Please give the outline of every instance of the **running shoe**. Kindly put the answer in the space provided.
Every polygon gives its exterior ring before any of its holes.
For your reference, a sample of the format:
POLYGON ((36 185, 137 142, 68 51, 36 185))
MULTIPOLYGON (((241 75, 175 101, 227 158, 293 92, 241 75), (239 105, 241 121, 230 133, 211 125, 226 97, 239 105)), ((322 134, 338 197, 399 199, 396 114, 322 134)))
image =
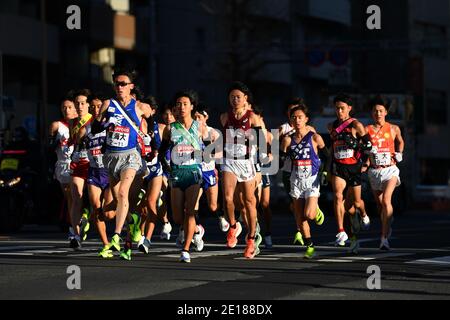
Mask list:
POLYGON ((160 191, 160 194, 158 198, 157 204, 157 208, 160 208, 163 204, 163 199, 162 201, 163 197, 163 191, 160 191))
POLYGON ((171 222, 165 222, 161 231, 160 238, 163 240, 170 240, 171 235, 172 227, 170 223, 171 222))
POLYGON ((205 233, 205 230, 201 224, 197 225, 199 232, 194 234, 193 238, 194 250, 199 252, 203 250, 204 246, 204 242, 203 239, 202 239, 205 233))
POLYGON ((315 219, 316 224, 320 226, 321 225, 323 224, 324 220, 324 215, 322 211, 319 207, 318 205, 317 207, 317 213, 315 219))
POLYGON ((234 248, 237 244, 238 240, 237 238, 240 234, 242 231, 242 227, 240 222, 236 222, 236 227, 234 228, 230 227, 227 234, 227 247, 232 248, 234 248))
POLYGON ((369 230, 370 226, 370 219, 368 215, 366 214, 365 216, 361 217, 362 227, 363 230, 369 230))
POLYGON ((84 208, 83 211, 80 224, 80 237, 84 242, 87 238, 87 234, 90 228, 90 221, 89 223, 90 214, 89 210, 86 208, 84 208))
POLYGON ((121 239, 118 234, 114 234, 109 244, 105 246, 108 250, 115 251, 120 251, 120 245, 121 239))
POLYGON ((271 249, 273 246, 271 235, 268 235, 264 237, 265 247, 267 249, 271 249))
POLYGON ((252 259, 254 258, 256 254, 255 241, 254 239, 247 239, 247 244, 244 253, 244 257, 248 259, 252 259))
POLYGON ((296 244, 297 242, 301 245, 302 245, 303 247, 304 243, 301 232, 299 231, 297 231, 297 233, 295 235, 293 244, 296 244))
POLYGON ((108 249, 107 245, 105 245, 100 251, 98 254, 99 257, 106 258, 111 258, 113 257, 113 253, 112 250, 108 249))
POLYGON ((131 259, 132 249, 131 251, 132 243, 133 242, 127 241, 124 246, 124 248, 121 252, 120 250, 120 259, 126 260, 130 261, 131 259))
POLYGON ((351 238, 351 241, 348 252, 353 254, 357 254, 360 246, 356 236, 354 234, 351 238))
POLYGON ((151 246, 151 241, 143 236, 143 237, 138 244, 138 249, 142 252, 148 254, 151 246))
POLYGON ((341 231, 343 232, 339 232, 336 236, 335 246, 345 246, 345 241, 349 240, 348 239, 348 236, 345 231, 341 231))
POLYGON ((225 216, 220 216, 218 217, 219 221, 219 226, 221 231, 223 232, 227 232, 229 230, 230 226, 229 222, 223 217, 225 216))
POLYGON ((181 251, 181 254, 179 260, 180 262, 189 263, 191 262, 190 253, 186 251, 181 251))
POLYGON ((315 256, 315 248, 311 245, 312 246, 308 246, 305 252, 304 258, 311 259, 315 256))
POLYGON ((131 261, 131 254, 132 250, 130 249, 125 249, 120 252, 120 259, 124 260, 131 261))
POLYGON ((255 234, 255 256, 259 254, 260 253, 260 249, 259 247, 262 242, 262 240, 263 240, 261 235, 259 232, 255 234))
POLYGON ((129 223, 129 230, 132 240, 132 241, 137 243, 141 239, 142 233, 141 235, 140 225, 140 221, 141 219, 139 215, 135 213, 132 213, 131 216, 132 221, 133 222, 129 223))
POLYGON ((80 239, 76 236, 71 239, 70 240, 69 247, 75 250, 77 250, 81 249, 81 243, 80 239))
POLYGON ((180 227, 178 235, 176 241, 176 246, 179 248, 183 247, 184 241, 185 241, 184 236, 184 230, 180 227))
POLYGON ((389 242, 387 238, 382 237, 380 242, 380 246, 379 248, 380 250, 384 250, 386 251, 390 250, 390 246, 389 242))

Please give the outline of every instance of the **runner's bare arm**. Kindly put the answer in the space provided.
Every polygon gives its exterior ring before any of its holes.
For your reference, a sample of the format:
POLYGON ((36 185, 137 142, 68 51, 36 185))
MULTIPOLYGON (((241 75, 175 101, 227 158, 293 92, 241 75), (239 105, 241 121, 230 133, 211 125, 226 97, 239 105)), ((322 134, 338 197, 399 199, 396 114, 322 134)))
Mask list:
POLYGON ((53 136, 57 133, 59 126, 59 125, 58 121, 54 121, 50 126, 49 131, 49 136, 53 136))
POLYGON ((228 114, 226 113, 222 113, 220 116, 220 122, 222 126, 225 126, 227 120, 228 114))
POLYGON ((149 104, 141 102, 138 101, 136 105, 136 106, 138 110, 138 117, 140 117, 149 118, 152 114, 152 110, 149 104))
POLYGON ((405 145, 403 137, 402 137, 400 128, 396 125, 393 125, 393 129, 395 133, 395 140, 397 143, 398 144, 396 150, 397 151, 401 153, 403 153, 404 149, 404 145, 405 145))

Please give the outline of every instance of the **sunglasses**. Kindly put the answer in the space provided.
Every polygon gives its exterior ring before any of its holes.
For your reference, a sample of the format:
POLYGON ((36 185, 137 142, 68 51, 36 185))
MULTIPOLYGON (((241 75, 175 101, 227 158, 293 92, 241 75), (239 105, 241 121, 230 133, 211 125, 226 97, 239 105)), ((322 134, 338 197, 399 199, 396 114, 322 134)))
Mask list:
POLYGON ((115 81, 114 86, 119 87, 124 87, 130 84, 131 84, 131 82, 127 82, 121 81, 123 82, 116 82, 115 81))

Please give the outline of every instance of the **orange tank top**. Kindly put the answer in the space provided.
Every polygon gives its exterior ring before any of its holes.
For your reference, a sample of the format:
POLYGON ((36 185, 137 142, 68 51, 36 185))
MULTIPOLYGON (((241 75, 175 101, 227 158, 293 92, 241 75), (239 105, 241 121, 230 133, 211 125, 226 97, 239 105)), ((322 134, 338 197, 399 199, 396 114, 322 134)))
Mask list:
POLYGON ((385 167, 390 166, 395 164, 394 156, 395 154, 395 143, 393 137, 391 126, 387 121, 379 130, 375 130, 373 125, 368 125, 368 130, 373 148, 369 158, 372 167, 385 167))

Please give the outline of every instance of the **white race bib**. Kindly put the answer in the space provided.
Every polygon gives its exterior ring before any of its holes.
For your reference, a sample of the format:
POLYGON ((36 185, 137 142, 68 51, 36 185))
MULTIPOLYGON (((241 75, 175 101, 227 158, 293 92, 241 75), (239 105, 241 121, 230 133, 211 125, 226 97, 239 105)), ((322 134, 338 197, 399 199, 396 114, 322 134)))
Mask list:
POLYGON ((354 154, 354 150, 353 149, 349 149, 347 146, 343 145, 344 146, 336 146, 335 148, 334 155, 335 159, 343 159, 352 158, 354 154))
POLYGON ((312 176, 312 161, 310 160, 293 160, 293 167, 297 178, 300 179, 306 179, 312 176))
POLYGON ((109 131, 107 138, 107 143, 109 146, 116 147, 120 147, 120 148, 129 146, 128 145, 130 132, 130 128, 129 127, 121 126, 116 126, 113 131, 109 131))
POLYGON ((391 156, 390 152, 382 152, 374 154, 374 157, 375 165, 380 166, 387 166, 391 164, 391 156))

